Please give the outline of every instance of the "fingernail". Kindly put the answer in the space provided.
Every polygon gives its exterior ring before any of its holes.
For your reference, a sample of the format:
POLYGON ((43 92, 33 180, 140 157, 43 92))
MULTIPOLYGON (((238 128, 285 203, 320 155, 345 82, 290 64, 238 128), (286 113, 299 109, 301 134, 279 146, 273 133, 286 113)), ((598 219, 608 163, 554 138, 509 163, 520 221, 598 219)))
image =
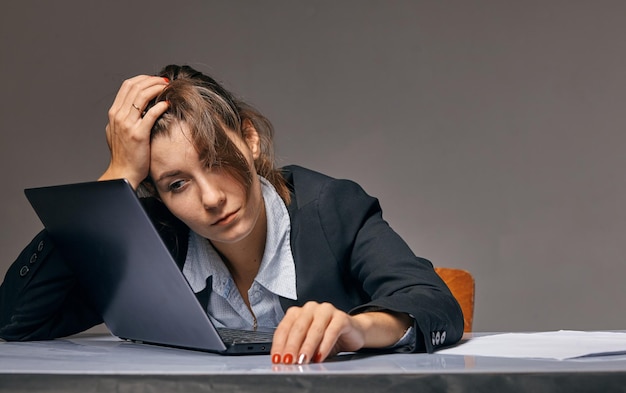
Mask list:
POLYGON ((286 354, 283 359, 283 363, 286 364, 292 364, 293 362, 293 355, 289 354, 286 354))
POLYGON ((280 354, 274 354, 272 357, 272 363, 275 364, 279 364, 281 360, 281 358, 280 354))
POLYGON ((305 363, 307 357, 304 353, 300 355, 298 359, 297 364, 301 365, 305 363))
POLYGON ((170 81, 169 78, 165 77, 163 77, 164 81, 167 83, 171 82, 170 81))
POLYGON ((313 362, 316 363, 317 363, 321 362, 322 356, 322 354, 318 352, 318 354, 317 352, 313 358, 313 362))

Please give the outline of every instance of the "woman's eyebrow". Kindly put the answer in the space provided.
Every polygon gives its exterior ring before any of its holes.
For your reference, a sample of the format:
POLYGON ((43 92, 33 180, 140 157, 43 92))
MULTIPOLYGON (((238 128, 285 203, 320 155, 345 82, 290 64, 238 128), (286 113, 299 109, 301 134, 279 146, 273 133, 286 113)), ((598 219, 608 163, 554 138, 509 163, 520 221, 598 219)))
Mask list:
POLYGON ((173 170, 164 173, 156 180, 158 184, 158 182, 160 182, 165 179, 171 177, 176 176, 180 174, 180 171, 178 170, 173 170))

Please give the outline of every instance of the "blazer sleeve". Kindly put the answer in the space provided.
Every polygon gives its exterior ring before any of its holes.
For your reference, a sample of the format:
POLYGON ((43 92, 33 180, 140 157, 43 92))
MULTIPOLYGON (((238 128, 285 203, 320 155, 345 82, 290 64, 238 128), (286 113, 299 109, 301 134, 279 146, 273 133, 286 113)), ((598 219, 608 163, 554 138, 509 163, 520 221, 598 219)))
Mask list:
POLYGON ((10 267, 0 288, 0 338, 8 341, 53 339, 77 333, 102 322, 101 318, 89 304, 77 283, 75 277, 54 245, 47 232, 43 229, 22 252, 10 267))
POLYGON ((319 211, 329 244, 334 248, 337 260, 348 260, 350 273, 372 300, 351 310, 351 314, 369 311, 386 310, 409 314, 414 320, 414 327, 417 333, 417 342, 410 350, 432 352, 439 347, 456 343, 463 335, 463 321, 462 312, 458 303, 446 285, 436 273, 428 260, 417 257, 399 235, 393 230, 383 218, 381 208, 377 199, 369 196, 358 184, 347 180, 333 180, 320 192, 319 211))

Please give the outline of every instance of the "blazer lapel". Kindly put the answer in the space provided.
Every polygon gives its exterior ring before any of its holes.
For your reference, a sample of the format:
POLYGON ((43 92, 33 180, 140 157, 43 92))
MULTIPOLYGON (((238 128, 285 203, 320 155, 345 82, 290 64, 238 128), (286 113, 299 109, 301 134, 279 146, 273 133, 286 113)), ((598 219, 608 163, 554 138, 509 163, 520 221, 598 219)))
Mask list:
POLYGON ((209 292, 212 287, 212 276, 211 276, 207 278, 205 288, 201 291, 195 294, 203 309, 205 312, 208 308, 209 292))

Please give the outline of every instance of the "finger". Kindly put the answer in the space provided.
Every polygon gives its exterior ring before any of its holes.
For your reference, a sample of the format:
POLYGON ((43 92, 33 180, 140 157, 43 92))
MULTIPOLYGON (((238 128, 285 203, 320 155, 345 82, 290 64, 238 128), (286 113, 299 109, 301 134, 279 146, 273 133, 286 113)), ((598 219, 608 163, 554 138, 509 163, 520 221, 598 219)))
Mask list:
POLYGON ((320 339, 323 335, 325 323, 327 319, 320 321, 320 317, 316 315, 315 317, 309 314, 304 314, 307 316, 302 316, 293 324, 286 341, 283 351, 283 363, 287 364, 298 363, 307 363, 312 357, 316 349, 320 339))
POLYGON ((315 302, 309 302, 301 307, 296 307, 289 309, 278 328, 274 336, 274 344, 272 348, 272 359, 273 363, 283 363, 288 364, 297 363, 301 364, 308 363, 313 359, 324 336, 327 327, 333 317, 343 318, 347 318, 347 314, 340 311, 330 304, 326 303, 319 304, 315 302))
POLYGON ((302 311, 300 307, 290 307, 287 311, 275 331, 273 336, 271 352, 272 362, 275 364, 283 362, 284 349, 293 324, 298 318, 302 311))
POLYGON ((150 101, 155 99, 163 90, 167 86, 163 78, 151 77, 150 79, 141 81, 133 86, 126 96, 119 111, 119 112, 122 117, 126 116, 128 119, 136 121, 140 119, 145 115, 147 106, 150 101))
POLYGON ((109 123, 107 127, 107 137, 109 137, 117 132, 120 127, 123 129, 134 125, 140 117, 138 111, 131 106, 133 97, 137 94, 133 92, 137 84, 151 77, 144 75, 140 75, 124 81, 119 89, 115 99, 108 112, 109 123), (130 118, 132 111, 135 111, 134 117, 130 118))
POLYGON ((133 86, 126 97, 125 103, 130 105, 135 111, 141 115, 143 114, 148 103, 159 95, 167 85, 167 84, 164 78, 156 77, 151 77, 148 79, 142 80, 133 86))
POLYGON ((314 357, 320 345, 326 334, 327 328, 338 310, 329 304, 324 303, 316 306, 311 312, 312 317, 310 320, 300 319, 294 323, 292 330, 285 347, 286 352, 297 354, 295 361, 300 364, 309 363, 314 357))
MULTIPOLYGON (((305 338, 314 319, 323 319, 319 310, 319 304, 315 302, 309 302, 301 307, 293 307, 287 310, 285 316, 274 333, 274 338, 272 348, 272 363, 278 363, 291 364, 295 361, 299 361, 301 356, 300 349, 305 338)), ((309 360, 311 355, 309 354, 309 360)))
POLYGON ((123 82, 109 111, 109 117, 111 121, 115 117, 123 118, 131 114, 136 117, 137 114, 141 115, 148 102, 161 92, 168 82, 166 78, 143 75, 139 75, 128 79, 123 82))
POLYGON ((143 127, 140 122, 145 114, 144 109, 148 102, 159 94, 166 85, 166 79, 159 77, 155 77, 140 75, 124 81, 112 106, 109 111, 109 124, 107 127, 107 141, 111 144, 111 135, 119 132, 131 135, 136 133, 135 138, 142 139, 151 127, 158 116, 161 115, 166 108, 162 107, 154 111, 157 115, 150 116, 149 121, 143 123, 143 127))
POLYGON ((350 327, 347 318, 335 318, 331 319, 325 330, 316 352, 312 359, 315 362, 321 362, 330 356, 337 354, 341 350, 336 346, 341 335, 349 333, 350 327))
POLYGON ((169 107, 169 103, 166 101, 162 101, 157 103, 146 112, 145 112, 143 116, 143 120, 147 123, 151 125, 150 128, 152 128, 152 126, 155 122, 169 107))
POLYGON ((127 79, 122 83, 117 93, 110 110, 117 113, 126 101, 128 95, 134 86, 141 81, 150 78, 150 76, 144 75, 139 75, 134 77, 127 79))

